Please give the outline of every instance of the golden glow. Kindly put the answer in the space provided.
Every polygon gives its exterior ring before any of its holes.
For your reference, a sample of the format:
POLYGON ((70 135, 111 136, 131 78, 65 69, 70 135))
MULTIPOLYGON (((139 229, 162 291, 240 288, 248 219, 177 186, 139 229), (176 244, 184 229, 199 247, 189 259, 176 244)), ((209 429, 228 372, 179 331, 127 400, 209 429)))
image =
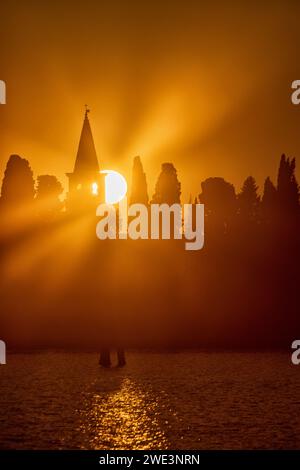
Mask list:
POLYGON ((115 204, 122 200, 126 196, 127 190, 127 183, 124 177, 119 173, 115 171, 111 170, 104 170, 100 173, 106 174, 105 179, 105 202, 108 204, 115 204))
POLYGON ((82 188, 82 184, 78 184, 76 188, 77 190, 81 190, 82 188))
POLYGON ((95 182, 93 182, 92 185, 92 194, 94 195, 98 195, 98 184, 95 182))
POLYGON ((130 378, 118 375, 110 379, 110 384, 119 384, 116 388, 112 388, 106 397, 100 390, 86 400, 81 415, 80 433, 84 436, 83 448, 87 447, 93 449, 105 449, 109 441, 110 448, 115 450, 122 449, 135 449, 139 450, 156 449, 165 449, 169 445, 168 440, 161 426, 159 419, 158 410, 160 405, 159 398, 149 390, 144 390, 140 385, 130 378))
MULTIPOLYGON (((239 188, 247 175, 253 174, 261 186, 267 174, 275 179, 278 152, 283 151, 285 138, 292 147, 291 152, 299 156, 298 121, 286 91, 290 84, 282 81, 282 72, 293 78, 298 29, 297 16, 300 5, 289 8, 288 2, 279 2, 271 17, 265 2, 238 8, 221 5, 216 9, 211 1, 204 9, 196 1, 187 9, 184 2, 172 1, 172 21, 169 28, 164 27, 170 16, 168 2, 149 2, 149 8, 142 2, 118 2, 120 14, 116 15, 113 2, 106 2, 104 15, 102 2, 93 2, 88 10, 83 2, 74 2, 72 21, 68 22, 68 2, 60 2, 61 15, 57 16, 53 2, 45 0, 42 9, 34 6, 35 2, 20 8, 16 16, 12 2, 4 2, 2 17, 14 18, 14 41, 3 41, 3 54, 13 62, 5 70, 5 82, 13 87, 17 72, 12 58, 17 55, 19 69, 28 71, 23 78, 22 87, 15 86, 14 99, 1 109, 1 129, 5 129, 1 143, 0 171, 3 175, 8 156, 16 149, 29 160, 35 174, 55 174, 67 191, 68 183, 65 173, 72 171, 87 97, 91 107, 90 121, 100 164, 110 168, 118 168, 129 183, 133 157, 140 154, 147 177, 149 196, 153 194, 156 180, 163 162, 172 161, 177 168, 182 187, 183 200, 199 193, 201 181, 211 176, 222 176, 239 188), (278 113, 273 113, 270 103, 285 103, 284 120, 278 118, 278 113), (276 40, 283 24, 289 24, 289 33, 281 42, 276 40), (36 34, 41 34, 34 53, 29 53, 36 34), (57 34, 52 36, 50 24, 54 16, 57 34), (24 119, 27 108, 37 110, 24 119), (284 68, 279 60, 274 62, 274 56, 284 58, 284 68), (40 71, 41 79, 37 80, 36 70, 40 71), (82 33, 87 40, 83 46, 82 33), (99 46, 102 58, 99 62, 99 46), (148 60, 143 59, 146 50, 148 60)), ((2 25, 4 36, 10 37, 10 20, 2 25)), ((296 172, 299 178, 300 164, 296 172)))

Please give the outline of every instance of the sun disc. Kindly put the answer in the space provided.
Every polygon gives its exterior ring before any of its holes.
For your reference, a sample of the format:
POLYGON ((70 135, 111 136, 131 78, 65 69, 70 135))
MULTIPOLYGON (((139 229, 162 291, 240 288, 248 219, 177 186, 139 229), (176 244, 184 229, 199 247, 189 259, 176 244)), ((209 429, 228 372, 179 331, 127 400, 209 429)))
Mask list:
POLYGON ((125 178, 119 173, 115 171, 111 170, 104 170, 99 173, 105 174, 105 202, 108 204, 115 204, 122 200, 126 196, 127 190, 127 183, 125 178))

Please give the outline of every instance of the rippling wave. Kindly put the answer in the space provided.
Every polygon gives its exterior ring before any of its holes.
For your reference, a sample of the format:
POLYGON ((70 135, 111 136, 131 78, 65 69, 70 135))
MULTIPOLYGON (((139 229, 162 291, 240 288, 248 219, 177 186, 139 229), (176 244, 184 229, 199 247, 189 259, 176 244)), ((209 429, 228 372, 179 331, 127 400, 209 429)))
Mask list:
POLYGON ((47 352, 43 353, 8 355, 8 364, 0 367, 0 448, 5 449, 210 449, 300 448, 300 403, 298 396, 300 381, 299 369, 291 365, 289 356, 281 353, 212 353, 192 352, 171 354, 135 353, 128 354, 128 365, 124 368, 103 369, 99 367, 97 353, 73 353, 47 352))

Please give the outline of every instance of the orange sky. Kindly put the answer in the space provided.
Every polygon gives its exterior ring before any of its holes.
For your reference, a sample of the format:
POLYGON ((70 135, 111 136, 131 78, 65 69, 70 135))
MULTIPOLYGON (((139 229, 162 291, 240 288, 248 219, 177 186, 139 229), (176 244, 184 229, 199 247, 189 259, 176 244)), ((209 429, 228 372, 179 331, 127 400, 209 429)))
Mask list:
POLYGON ((300 64, 298 59, 300 5, 296 1, 236 2, 204 2, 187 0, 141 1, 62 0, 24 1, 12 0, 1 6, 0 47, 0 78, 7 83, 7 105, 0 106, 0 169, 1 175, 10 153, 17 153, 29 159, 35 174, 54 174, 66 185, 65 172, 72 172, 86 103, 91 107, 90 119, 101 167, 120 171, 130 180, 132 157, 140 154, 147 174, 150 197, 162 162, 172 161, 178 170, 184 196, 198 193, 201 181, 210 176, 223 176, 239 189, 244 179, 252 173, 260 185, 269 174, 274 180, 281 152, 296 157, 300 168, 300 108, 290 104, 291 82, 300 78, 300 64))

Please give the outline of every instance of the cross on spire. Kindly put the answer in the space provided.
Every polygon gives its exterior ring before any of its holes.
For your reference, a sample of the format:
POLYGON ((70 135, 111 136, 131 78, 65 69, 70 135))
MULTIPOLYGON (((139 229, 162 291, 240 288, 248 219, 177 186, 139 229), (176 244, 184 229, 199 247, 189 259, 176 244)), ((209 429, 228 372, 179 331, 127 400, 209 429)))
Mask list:
POLYGON ((87 104, 85 104, 85 118, 87 118, 87 116, 90 111, 90 109, 89 109, 87 104))

